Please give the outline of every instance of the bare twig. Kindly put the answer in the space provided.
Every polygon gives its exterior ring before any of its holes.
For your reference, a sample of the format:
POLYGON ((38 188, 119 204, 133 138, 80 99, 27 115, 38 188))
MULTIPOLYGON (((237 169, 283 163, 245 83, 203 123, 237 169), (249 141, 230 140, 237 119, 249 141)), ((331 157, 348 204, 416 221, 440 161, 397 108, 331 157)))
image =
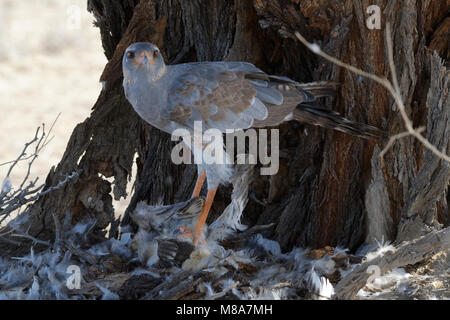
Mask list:
POLYGON ((25 238, 33 241, 33 243, 36 243, 48 246, 49 247, 51 247, 51 243, 46 241, 44 241, 37 239, 34 237, 27 234, 13 234, 10 236, 16 237, 25 238))
MULTIPOLYGON (((381 151, 379 156, 383 159, 388 150, 392 147, 396 140, 409 136, 410 136, 410 133, 408 132, 403 132, 401 133, 390 137, 390 138, 387 145, 386 145, 382 151, 381 151)), ((421 132, 425 131, 426 128, 425 127, 421 127, 416 130, 421 133, 421 132)))
MULTIPOLYGON (((17 163, 26 159, 30 159, 34 155, 27 156, 26 152, 29 146, 39 140, 38 136, 41 128, 39 126, 36 131, 35 135, 33 139, 27 143, 25 143, 24 147, 21 153, 18 157, 17 159, 1 164, 0 165, 1 166, 13 163, 12 164, 9 169, 7 173, 7 177, 9 177, 12 171, 17 164, 17 163)), ((45 133, 41 134, 44 135, 45 133)))
MULTIPOLYGON (((394 140, 410 135, 416 138, 428 149, 441 159, 442 159, 450 163, 450 157, 439 150, 420 134, 423 132, 419 129, 414 129, 412 122, 408 117, 406 113, 406 109, 401 94, 394 65, 391 33, 389 24, 386 25, 386 36, 390 68, 393 79, 393 85, 388 79, 379 77, 379 76, 366 72, 348 64, 323 52, 316 44, 309 43, 299 32, 295 32, 296 37, 309 49, 313 52, 333 63, 361 76, 371 79, 386 88, 393 98, 399 110, 407 131, 398 135, 396 135, 394 140)), ((380 156, 384 155, 386 151, 384 149, 380 156)), ((393 144, 390 140, 389 147, 393 144)))
POLYGON ((41 152, 43 148, 44 148, 53 140, 54 136, 49 139, 48 139, 50 135, 53 130, 53 129, 61 114, 62 113, 59 113, 53 122, 49 130, 49 131, 44 140, 41 147, 36 151, 41 152))
MULTIPOLYGON (((40 127, 38 127, 35 136, 32 141, 26 143, 22 152, 17 159, 3 163, 0 164, 0 167, 3 166, 10 164, 13 164, 9 169, 7 176, 9 177, 10 174, 15 165, 19 162, 27 160, 33 158, 35 155, 35 153, 32 154, 27 156, 26 154, 26 150, 27 150, 29 146, 38 140, 38 134, 40 130, 40 127)), ((59 113, 53 122, 48 133, 49 134, 45 134, 45 125, 42 126, 43 130, 44 131, 42 135, 43 141, 38 145, 36 149, 38 153, 40 152, 53 140, 54 136, 49 139, 49 137, 55 125, 61 114, 62 113, 59 113)))
MULTIPOLYGON (((79 173, 74 171, 71 175, 64 177, 64 179, 56 185, 42 191, 45 187, 45 184, 37 185, 39 178, 32 180, 29 179, 32 165, 38 157, 40 152, 51 140, 45 130, 45 124, 37 128, 32 140, 26 143, 20 155, 13 161, 2 164, 3 165, 10 164, 4 183, 5 188, 0 189, 0 224, 4 222, 12 212, 44 196, 53 191, 61 188, 68 182, 79 175, 79 173), (17 189, 12 189, 9 180, 10 175, 18 163, 25 160, 29 160, 27 169, 24 176, 17 189), (27 153, 30 147, 34 147, 32 152, 29 156, 27 153)), ((48 133, 50 133, 59 117, 59 114, 53 123, 48 133)))
POLYGON ((12 212, 24 206, 55 190, 59 189, 72 179, 78 176, 79 173, 75 172, 68 176, 62 181, 55 186, 49 188, 43 191, 45 184, 37 185, 39 178, 29 181, 32 166, 42 150, 50 143, 53 138, 48 138, 61 114, 59 114, 53 122, 47 135, 44 124, 37 128, 33 138, 31 141, 27 142, 19 155, 15 160, 0 164, 0 166, 6 165, 10 165, 3 183, 2 189, 0 191, 0 217, 1 215, 0 224, 4 222, 12 212), (18 163, 25 160, 29 160, 27 169, 23 178, 18 187, 13 189, 10 182, 9 178, 12 172, 18 163), (33 151, 28 155, 28 151, 33 145, 33 151))
POLYGON ((20 242, 11 240, 12 239, 5 238, 1 236, 0 237, 0 241, 6 242, 14 245, 19 246, 23 243, 20 242))
MULTIPOLYGON (((44 191, 35 194, 28 198, 24 197, 30 193, 24 192, 10 201, 8 206, 4 209, 0 211, 0 215, 8 215, 12 212, 26 204, 33 202, 42 197, 52 192, 61 188, 70 181, 75 178, 79 176, 79 172, 74 172, 70 175, 66 176, 64 180, 61 181, 56 185, 49 188, 44 191)), ((35 190, 39 191, 44 185, 35 190)), ((0 222, 2 222, 5 218, 4 216, 0 222)))

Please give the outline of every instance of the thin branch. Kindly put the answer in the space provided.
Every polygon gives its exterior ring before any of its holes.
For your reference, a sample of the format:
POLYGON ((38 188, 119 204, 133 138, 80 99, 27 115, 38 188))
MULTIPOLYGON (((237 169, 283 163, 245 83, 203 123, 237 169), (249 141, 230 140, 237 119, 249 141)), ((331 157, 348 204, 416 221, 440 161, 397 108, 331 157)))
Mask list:
MULTIPOLYGON (((380 156, 383 160, 384 158, 384 156, 391 147, 392 147, 396 140, 409 136, 410 136, 410 133, 408 132, 402 132, 402 133, 391 136, 388 142, 388 143, 380 153, 379 157, 380 156)), ((421 133, 421 132, 425 131, 426 128, 425 127, 421 127, 416 130, 421 133)))
MULTIPOLYGON (((398 81, 397 73, 396 70, 393 57, 393 48, 392 37, 390 27, 390 23, 387 23, 386 28, 386 39, 387 43, 388 59, 392 77, 393 84, 396 92, 401 94, 401 90, 398 81)), ((408 116, 407 119, 409 120, 408 116)))
POLYGON ((65 179, 61 181, 56 185, 52 187, 48 188, 48 189, 33 196, 29 198, 27 198, 19 199, 19 202, 14 205, 9 206, 3 210, 0 211, 0 215, 6 215, 10 213, 28 203, 35 201, 40 198, 52 192, 61 188, 70 181, 75 178, 79 176, 79 172, 74 172, 70 175, 65 177, 65 179))
POLYGON ((52 124, 47 135, 46 136, 45 140, 43 141, 42 146, 36 151, 41 152, 43 148, 44 148, 53 140, 54 136, 52 137, 48 140, 48 138, 52 132, 55 125, 61 115, 61 112, 60 112, 55 119, 52 124))
MULTIPOLYGON (((23 161, 25 156, 26 156, 26 151, 30 145, 31 145, 38 140, 38 136, 40 129, 40 127, 37 128, 34 138, 29 142, 27 144, 26 142, 24 148, 21 153, 18 157, 17 159, 1 164, 0 165, 1 166, 13 163, 12 164, 9 169, 7 173, 7 177, 9 177, 13 169, 16 165, 18 162, 23 161)), ((34 155, 30 155, 32 156, 27 157, 28 160, 30 158, 34 155)))
MULTIPOLYGON (((38 134, 40 130, 40 127, 38 127, 35 135, 32 141, 26 143, 24 148, 22 152, 17 159, 13 160, 3 163, 0 164, 0 167, 3 166, 10 164, 13 164, 9 169, 7 176, 9 176, 12 170, 17 163, 23 161, 30 159, 34 157, 36 152, 28 156, 26 155, 26 151, 30 145, 31 145, 38 140, 38 134)), ((53 129, 61 114, 62 113, 59 113, 53 122, 48 133, 46 135, 44 130, 42 137, 44 140, 39 143, 36 149, 37 153, 41 152, 54 138, 54 136, 49 139, 49 137, 53 129)), ((43 125, 43 129, 45 129, 44 123, 43 125)))
POLYGON ((348 64, 323 52, 318 46, 319 45, 309 43, 299 32, 295 32, 296 37, 309 49, 316 54, 335 64, 361 76, 371 79, 386 88, 393 98, 399 110, 408 134, 401 133, 401 138, 409 135, 413 136, 419 140, 424 146, 441 159, 445 160, 446 162, 450 163, 450 157, 439 150, 424 137, 421 135, 420 130, 414 129, 411 121, 406 114, 406 109, 402 99, 395 69, 393 58, 392 42, 389 23, 387 24, 386 31, 386 36, 390 67, 394 85, 385 78, 382 78, 376 75, 366 72, 348 64))
POLYGON ((0 241, 6 242, 14 245, 19 246, 23 243, 22 242, 16 241, 0 236, 0 241))
POLYGON ((48 246, 49 247, 51 247, 51 243, 37 239, 34 237, 27 234, 13 234, 10 236, 16 237, 25 238, 33 241, 33 243, 36 243, 48 246))
POLYGON ((41 197, 46 195, 51 192, 61 188, 71 180, 79 175, 79 172, 74 172, 56 185, 47 189, 47 190, 42 191, 46 186, 45 184, 37 185, 39 178, 35 178, 34 180, 29 181, 32 166, 42 150, 50 143, 53 138, 49 138, 49 136, 61 114, 59 114, 53 122, 47 135, 44 124, 37 128, 32 140, 26 143, 21 153, 15 160, 1 164, 0 166, 10 164, 6 177, 3 184, 5 186, 4 190, 0 190, 0 224, 4 222, 9 216, 14 211, 21 208, 26 205, 35 201, 41 197), (19 162, 30 159, 24 176, 18 187, 13 189, 9 181, 9 177, 19 162), (32 145, 33 146, 33 150, 30 155, 26 154, 32 145))

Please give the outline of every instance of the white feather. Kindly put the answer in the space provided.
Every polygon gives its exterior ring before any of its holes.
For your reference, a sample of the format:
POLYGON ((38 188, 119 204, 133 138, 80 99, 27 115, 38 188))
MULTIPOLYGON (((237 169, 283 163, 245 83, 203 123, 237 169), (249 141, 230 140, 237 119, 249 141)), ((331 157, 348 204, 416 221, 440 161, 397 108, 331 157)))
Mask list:
POLYGON ((7 177, 3 180, 1 190, 0 189, 0 194, 7 194, 11 191, 12 187, 12 185, 9 177, 7 177))
POLYGON ((103 293, 102 300, 119 300, 119 296, 115 293, 111 292, 108 288, 106 288, 97 283, 95 283, 96 285, 102 292, 103 293))
POLYGON ((28 300, 39 300, 40 296, 39 290, 40 292, 40 286, 38 280, 39 279, 35 276, 33 276, 33 281, 32 286, 29 291, 26 298, 28 300))
POLYGON ((275 241, 268 239, 264 238, 261 234, 257 234, 254 238, 257 244, 263 247, 265 251, 269 252, 270 253, 275 256, 277 256, 281 254, 281 249, 279 243, 275 241))

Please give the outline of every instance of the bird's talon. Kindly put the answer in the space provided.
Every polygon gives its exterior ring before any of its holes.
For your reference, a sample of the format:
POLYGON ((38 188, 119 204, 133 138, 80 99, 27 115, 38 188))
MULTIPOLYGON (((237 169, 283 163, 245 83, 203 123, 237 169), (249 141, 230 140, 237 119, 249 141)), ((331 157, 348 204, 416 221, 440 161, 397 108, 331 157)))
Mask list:
POLYGON ((206 240, 203 237, 203 236, 194 235, 193 240, 193 242, 194 246, 198 246, 199 245, 199 241, 202 245, 206 246, 207 244, 206 240))

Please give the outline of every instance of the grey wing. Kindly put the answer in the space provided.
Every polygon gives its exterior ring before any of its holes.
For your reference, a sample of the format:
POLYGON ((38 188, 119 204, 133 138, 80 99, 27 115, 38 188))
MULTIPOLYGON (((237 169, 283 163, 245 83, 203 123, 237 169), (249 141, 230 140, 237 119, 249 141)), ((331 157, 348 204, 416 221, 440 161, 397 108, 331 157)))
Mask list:
POLYGON ((179 71, 175 70, 175 76, 169 88, 167 109, 163 112, 162 116, 169 120, 176 122, 190 128, 194 128, 194 121, 202 121, 203 130, 214 128, 224 132, 228 129, 246 129, 252 127, 254 121, 264 121, 268 116, 268 105, 283 105, 283 93, 270 84, 270 78, 252 64, 239 62, 208 62, 182 65, 178 65, 179 71))
POLYGON ((194 251, 195 247, 188 242, 182 241, 175 239, 158 239, 158 255, 164 267, 170 267, 174 265, 181 266, 183 262, 189 258, 191 253, 194 251))

